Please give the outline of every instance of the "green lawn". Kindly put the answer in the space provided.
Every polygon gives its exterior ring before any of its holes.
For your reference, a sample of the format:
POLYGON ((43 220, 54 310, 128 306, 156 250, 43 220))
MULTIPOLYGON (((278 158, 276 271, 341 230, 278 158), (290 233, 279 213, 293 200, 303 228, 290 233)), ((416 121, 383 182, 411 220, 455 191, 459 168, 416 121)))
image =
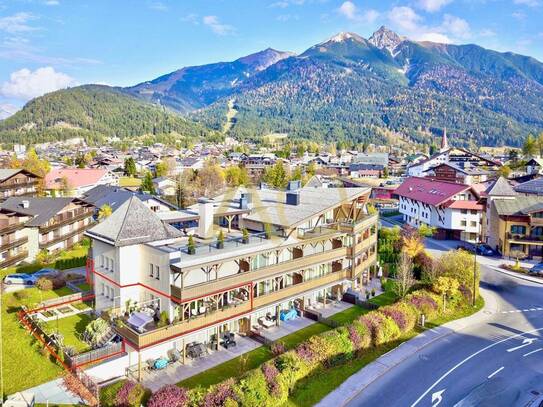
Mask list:
POLYGON ((469 316, 480 310, 484 305, 484 301, 480 296, 475 307, 467 306, 460 309, 445 316, 441 316, 427 323, 425 329, 419 328, 406 334, 396 341, 366 351, 359 357, 339 366, 323 370, 299 382, 283 407, 298 407, 313 406, 329 393, 333 391, 352 375, 374 360, 427 329, 431 329, 450 321, 469 316))
POLYGON ((79 339, 79 337, 84 331, 86 327, 93 319, 90 315, 81 313, 73 316, 63 318, 56 320, 50 321, 44 324, 44 328, 47 333, 51 333, 58 332, 64 336, 64 345, 72 347, 80 353, 90 350, 90 346, 86 343, 79 339))
POLYGON ((394 292, 394 281, 390 280, 387 280, 384 289, 384 293, 374 297, 369 300, 370 303, 380 306, 390 305, 397 301, 398 298, 394 292))
MULTIPOLYGON (((205 388, 229 378, 240 376, 247 371, 255 368, 274 357, 268 346, 262 346, 245 354, 189 378, 177 384, 188 389, 200 386, 205 388), (242 362, 245 357, 246 361, 242 362)), ((326 331, 332 328, 320 323, 315 323, 296 332, 279 339, 289 350, 310 337, 326 331)))
POLYGON ((30 288, 17 292, 4 294, 2 300, 2 340, 3 350, 4 396, 27 388, 35 386, 58 377, 63 370, 59 365, 51 361, 48 354, 44 356, 40 352, 42 346, 30 333, 21 326, 16 314, 22 304, 32 307, 44 300, 66 295, 73 292, 65 287, 54 291, 42 292, 35 288, 30 288))
POLYGON ((138 187, 140 186, 142 181, 140 178, 136 178, 128 177, 124 176, 126 177, 120 177, 119 180, 119 186, 124 187, 138 187))
POLYGON ((369 310, 358 305, 355 305, 351 307, 332 316, 328 319, 333 321, 341 325, 345 325, 350 323, 358 318, 362 315, 366 314, 369 310))
POLYGON ((81 291, 86 292, 91 290, 92 289, 89 283, 83 283, 76 286, 81 290, 81 291))

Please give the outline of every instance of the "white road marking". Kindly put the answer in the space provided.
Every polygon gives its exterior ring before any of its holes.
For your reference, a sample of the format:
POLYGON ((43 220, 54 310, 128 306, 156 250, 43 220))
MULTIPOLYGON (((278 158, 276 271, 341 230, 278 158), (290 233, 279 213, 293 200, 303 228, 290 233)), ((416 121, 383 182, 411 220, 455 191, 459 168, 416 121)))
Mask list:
POLYGON ((436 407, 440 404, 443 399, 443 397, 442 395, 445 391, 445 389, 432 393, 432 407, 436 407))
POLYGON ((525 357, 526 357, 530 355, 538 352, 543 350, 543 348, 539 348, 535 350, 527 353, 522 356, 525 357))
POLYGON ((531 344, 537 340, 537 338, 525 338, 522 343, 523 343, 522 345, 515 347, 507 349, 507 352, 513 352, 515 351, 531 345, 531 344))
POLYGON ((502 314, 514 313, 529 312, 542 311, 543 309, 543 307, 539 307, 537 308, 521 309, 509 310, 501 311, 502 314))
POLYGON ((489 379, 490 379, 504 369, 504 366, 501 367, 487 377, 489 379))
POLYGON ((525 334, 532 334, 543 330, 543 328, 539 328, 520 334, 514 335, 493 343, 483 348, 467 357, 463 360, 458 363, 450 369, 445 373, 424 392, 410 407, 414 407, 419 404, 422 399, 427 396, 430 391, 432 390, 442 381, 455 370, 476 356, 487 350, 492 348, 498 345, 511 339, 517 338, 525 334))

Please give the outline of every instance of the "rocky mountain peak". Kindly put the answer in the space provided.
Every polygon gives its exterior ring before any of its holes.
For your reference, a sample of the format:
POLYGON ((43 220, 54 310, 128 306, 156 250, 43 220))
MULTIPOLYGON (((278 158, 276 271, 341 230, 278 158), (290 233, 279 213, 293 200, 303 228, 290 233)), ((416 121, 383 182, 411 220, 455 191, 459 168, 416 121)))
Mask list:
POLYGON ((349 32, 340 32, 322 43, 323 44, 334 42, 338 43, 347 41, 348 40, 353 40, 361 42, 365 41, 364 40, 361 36, 355 33, 349 32))
POLYGON ((368 41, 373 45, 378 48, 388 50, 391 54, 395 48, 405 40, 405 37, 399 35, 393 31, 382 25, 377 31, 372 34, 368 41))
POLYGON ((268 48, 262 51, 254 53, 238 59, 238 61, 250 66, 256 71, 261 71, 281 60, 295 55, 294 53, 290 52, 277 51, 276 49, 268 48))

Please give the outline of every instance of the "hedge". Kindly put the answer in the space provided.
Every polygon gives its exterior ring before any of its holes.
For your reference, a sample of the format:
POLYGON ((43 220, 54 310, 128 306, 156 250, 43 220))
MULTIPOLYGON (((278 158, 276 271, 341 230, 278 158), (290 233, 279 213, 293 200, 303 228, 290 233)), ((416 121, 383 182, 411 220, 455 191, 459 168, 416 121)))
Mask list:
MULTIPOLYGON (((349 324, 311 337, 293 349, 279 355, 255 369, 249 371, 238 379, 231 378, 208 389, 197 388, 186 391, 185 405, 180 403, 178 407, 219 407, 223 406, 232 407, 283 406, 288 400, 289 395, 301 380, 321 370, 340 365, 354 357, 359 356, 372 347, 389 343, 414 329, 418 318, 423 313, 432 318, 439 313, 438 301, 440 297, 427 290, 418 290, 407 296, 404 300, 368 313, 349 324)), ((459 307, 463 304, 462 295, 459 300, 453 303, 459 307)), ((167 391, 161 389, 156 394, 167 391)))

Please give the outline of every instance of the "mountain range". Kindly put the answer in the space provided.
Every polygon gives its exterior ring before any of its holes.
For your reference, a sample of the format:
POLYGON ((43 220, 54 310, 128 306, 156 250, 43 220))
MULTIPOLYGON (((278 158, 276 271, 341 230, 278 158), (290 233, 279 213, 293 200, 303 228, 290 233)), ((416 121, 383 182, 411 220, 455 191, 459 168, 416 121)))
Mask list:
POLYGON ((37 140, 56 138, 79 131, 89 131, 105 135, 130 136, 171 131, 190 133, 190 137, 226 134, 241 139, 258 139, 269 133, 286 133, 290 136, 317 140, 385 143, 392 135, 418 142, 429 142, 446 126, 451 141, 457 145, 519 145, 527 134, 543 131, 543 64, 533 58, 512 53, 501 53, 473 45, 459 45, 412 41, 382 26, 368 40, 354 33, 340 33, 298 55, 269 49, 233 61, 183 68, 150 81, 125 88, 86 86, 53 92, 31 101, 18 113, 0 122, 0 142, 12 142, 17 133, 30 130, 37 140), (171 130, 166 124, 150 130, 148 122, 135 118, 128 127, 119 114, 126 114, 126 109, 113 108, 117 104, 134 106, 147 117, 159 118, 166 123, 184 123, 171 130), (75 109, 79 114, 69 115, 75 109), (95 97, 98 88, 100 99, 95 97))

